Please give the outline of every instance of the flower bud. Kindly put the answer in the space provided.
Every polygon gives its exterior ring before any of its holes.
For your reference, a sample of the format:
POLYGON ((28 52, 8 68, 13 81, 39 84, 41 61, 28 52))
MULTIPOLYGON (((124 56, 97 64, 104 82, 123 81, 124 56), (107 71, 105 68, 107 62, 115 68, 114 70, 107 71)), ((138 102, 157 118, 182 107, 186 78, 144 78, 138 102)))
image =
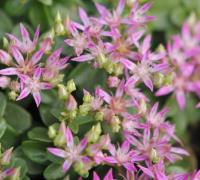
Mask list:
POLYGON ((84 89, 84 94, 83 101, 86 103, 90 103, 93 99, 93 98, 89 92, 85 90, 84 89))
POLYGON ((18 96, 18 94, 14 91, 10 91, 8 95, 10 97, 8 98, 15 101, 18 96))
POLYGON ((111 121, 111 125, 112 131, 116 133, 119 132, 120 128, 120 120, 118 116, 113 116, 111 121))
MULTIPOLYGON (((50 79, 50 83, 55 86, 59 84, 60 83, 62 83, 64 78, 64 74, 58 74, 56 75, 52 78, 50 79)), ((47 80, 49 80, 48 77, 47 80)))
POLYGON ((114 70, 114 74, 117 76, 121 75, 122 73, 123 75, 123 69, 124 69, 122 65, 118 63, 116 65, 115 63, 114 70))
POLYGON ((77 103, 75 99, 72 95, 70 95, 65 105, 65 106, 67 110, 72 111, 77 109, 77 103))
POLYGON ((3 37, 3 48, 8 49, 9 45, 9 42, 7 38, 5 37, 3 37))
POLYGON ((77 173, 83 177, 86 177, 84 178, 88 177, 89 173, 87 168, 86 168, 84 163, 80 161, 78 162, 76 162, 73 167, 74 167, 74 169, 77 173))
POLYGON ((114 63, 110 62, 108 62, 104 64, 104 67, 106 71, 110 74, 112 74, 114 70, 114 63))
POLYGON ((83 104, 79 106, 79 111, 80 115, 85 116, 86 116, 91 109, 91 108, 90 104, 86 103, 83 104))
POLYGON ((119 81, 118 77, 114 76, 109 76, 109 79, 108 77, 107 82, 108 86, 112 88, 113 87, 117 87, 119 85, 120 79, 119 81))
POLYGON ((1 157, 1 165, 8 165, 10 163, 12 154, 13 147, 9 149, 4 152, 1 157))
POLYGON ((88 133, 87 134, 88 142, 93 143, 97 142, 101 133, 102 132, 100 123, 97 124, 93 126, 92 127, 88 133))
POLYGON ((11 79, 9 77, 5 76, 1 76, 0 79, 0 87, 3 88, 3 89, 8 87, 10 83, 11 79))
POLYGON ((58 147, 62 147, 65 146, 66 142, 65 136, 63 130, 64 122, 62 122, 59 129, 58 133, 55 138, 54 141, 54 145, 58 147))
POLYGON ((97 58, 98 63, 100 66, 101 67, 108 62, 108 60, 106 56, 102 53, 100 54, 99 55, 97 58))
POLYGON ((55 33, 58 35, 64 35, 65 34, 65 30, 64 25, 63 25, 61 16, 60 12, 57 12, 56 18, 55 21, 55 33))
POLYGON ((101 111, 97 112, 95 115, 95 119, 98 121, 103 121, 104 115, 105 114, 101 111))
POLYGON ((4 50, 0 50, 0 62, 6 65, 10 65, 12 61, 12 57, 9 55, 11 54, 9 54, 5 51, 4 50))
POLYGON ((70 93, 76 90, 76 86, 73 79, 67 82, 67 91, 70 93))
POLYGON ((69 94, 66 87, 62 84, 58 84, 57 88, 58 86, 58 95, 60 99, 66 100, 68 98, 69 94))
POLYGON ((150 160, 154 163, 158 163, 160 159, 157 153, 156 149, 152 148, 150 154, 150 160))
POLYGON ((75 119, 77 115, 77 111, 76 110, 72 110, 74 111, 71 111, 67 114, 69 114, 69 119, 71 120, 75 119))
POLYGON ((140 114, 144 115, 146 113, 147 109, 147 105, 144 99, 142 98, 140 101, 138 112, 140 114))
POLYGON ((107 135, 103 135, 101 136, 98 144, 102 145, 101 146, 101 149, 106 149, 104 150, 108 149, 109 146, 111 141, 110 138, 109 134, 105 134, 107 135))
POLYGON ((54 139, 56 137, 57 131, 54 125, 50 125, 52 126, 49 126, 48 131, 48 135, 50 139, 54 139))
POLYGON ((21 167, 17 167, 19 168, 15 168, 15 170, 11 177, 10 176, 10 180, 20 180, 21 179, 20 175, 21 167))
POLYGON ((155 73, 153 77, 153 83, 155 86, 159 88, 163 85, 164 79, 165 78, 163 74, 161 73, 155 73))

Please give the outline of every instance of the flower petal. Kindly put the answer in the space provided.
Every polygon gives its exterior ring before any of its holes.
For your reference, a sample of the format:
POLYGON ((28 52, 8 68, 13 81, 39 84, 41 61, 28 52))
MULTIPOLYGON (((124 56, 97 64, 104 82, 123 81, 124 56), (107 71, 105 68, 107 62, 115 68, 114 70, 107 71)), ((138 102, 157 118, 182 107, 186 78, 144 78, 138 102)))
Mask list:
POLYGON ((95 58, 90 54, 85 54, 87 55, 83 55, 70 59, 73 61, 82 62, 89 61, 95 58))
POLYGON ((17 75, 18 73, 17 68, 6 68, 1 70, 0 69, 0 74, 3 75, 17 75))
POLYGON ((17 99, 17 101, 22 99, 26 97, 30 94, 30 90, 28 88, 24 88, 21 92, 17 99))
POLYGON ((168 86, 164 86, 159 89, 156 93, 156 96, 161 96, 171 93, 174 89, 174 87, 170 85, 168 86))
POLYGON ((16 47, 12 46, 11 48, 11 52, 15 59, 19 65, 23 65, 24 63, 24 59, 21 53, 16 47))
POLYGON ((47 148, 48 152, 49 152, 59 157, 65 158, 66 156, 66 152, 64 150, 57 148, 47 148))
POLYGON ((68 171, 72 164, 72 162, 68 160, 65 160, 62 167, 63 167, 64 172, 67 172, 68 171))
POLYGON ((40 91, 36 92, 33 92, 32 94, 34 99, 37 106, 38 108, 41 101, 41 96, 39 92, 40 91))

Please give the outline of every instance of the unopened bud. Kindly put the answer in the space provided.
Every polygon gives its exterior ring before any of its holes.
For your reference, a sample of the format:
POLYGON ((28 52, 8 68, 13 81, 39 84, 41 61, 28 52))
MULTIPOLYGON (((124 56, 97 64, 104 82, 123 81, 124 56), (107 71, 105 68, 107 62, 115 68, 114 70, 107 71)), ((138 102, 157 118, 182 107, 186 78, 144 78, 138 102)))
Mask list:
POLYGON ((86 177, 84 178, 88 177, 89 173, 88 171, 89 169, 85 167, 85 164, 81 161, 79 161, 75 163, 73 167, 74 167, 74 169, 77 173, 83 177, 86 177))
POLYGON ((140 101, 139 110, 138 108, 138 113, 144 115, 146 113, 147 109, 147 105, 144 99, 142 98, 140 101))
POLYGON ((101 111, 97 112, 95 115, 95 119, 98 121, 103 121, 104 115, 105 114, 101 111))
POLYGON ((114 63, 108 61, 105 65, 104 63, 104 67, 109 74, 112 74, 114 71, 114 63))
POLYGON ((77 111, 75 110, 71 111, 69 113, 69 119, 71 120, 75 119, 77 115, 77 111))
POLYGON ((156 149, 152 148, 151 152, 150 153, 150 160, 154 163, 158 163, 160 159, 157 153, 156 149))
POLYGON ((5 76, 1 76, 0 79, 0 87, 3 88, 3 89, 8 87, 10 83, 11 79, 9 77, 5 76))
POLYGON ((76 90, 76 86, 73 79, 67 82, 67 91, 70 93, 76 90))
POLYGON ((66 142, 65 136, 64 132, 65 124, 66 123, 62 122, 59 129, 58 133, 55 138, 54 141, 54 145, 60 147, 61 147, 65 146, 66 142))
POLYGON ((123 75, 123 69, 124 69, 122 65, 118 63, 116 65, 115 63, 114 70, 114 74, 117 76, 121 75, 122 73, 123 75))
POLYGON ((88 133, 87 134, 88 142, 93 143, 97 142, 101 133, 102 132, 100 123, 99 123, 96 125, 92 126, 92 127, 88 133))
POLYGON ((10 163, 12 154, 13 147, 9 149, 4 152, 1 157, 1 165, 8 165, 10 163))
POLYGON ((9 45, 9 42, 7 38, 5 37, 3 37, 3 48, 8 49, 9 45))
POLYGON ((67 110, 72 111, 77 109, 77 103, 75 99, 72 95, 70 95, 65 105, 65 106, 67 110))
POLYGON ((86 103, 83 104, 79 106, 79 111, 80 115, 85 116, 86 116, 91 109, 91 108, 90 104, 86 103))
POLYGON ((106 150, 106 148, 107 150, 109 146, 111 141, 110 138, 109 134, 105 134, 107 135, 102 135, 100 138, 99 143, 101 146, 101 148, 106 150))
POLYGON ((49 126, 48 130, 48 134, 49 138, 54 139, 56 137, 57 131, 57 130, 54 125, 50 125, 52 126, 49 126))
POLYGON ((83 101, 86 103, 90 103, 93 99, 93 98, 89 92, 85 90, 84 89, 84 94, 83 101))
POLYGON ((66 87, 62 84, 58 84, 58 95, 60 99, 66 100, 68 98, 69 94, 66 87))
POLYGON ((60 12, 57 12, 57 14, 55 20, 55 33, 58 35, 64 35, 65 34, 65 30, 64 25, 63 25, 61 16, 60 12))
POLYGON ((106 56, 102 53, 100 54, 99 55, 97 59, 98 62, 101 68, 104 64, 106 64, 108 60, 106 56))
POLYGON ((6 65, 10 65, 12 61, 12 57, 9 55, 11 54, 9 54, 5 51, 4 50, 0 50, 0 59, 1 63, 2 63, 6 65))
POLYGON ((21 168, 22 167, 17 167, 19 168, 15 168, 15 170, 13 174, 10 178, 10 180, 19 180, 22 178, 20 176, 21 172, 20 174, 21 168))
POLYGON ((109 76, 109 78, 107 80, 108 86, 111 87, 117 87, 118 86, 120 81, 118 77, 114 76, 109 76))
POLYGON ((10 91, 8 95, 10 97, 8 98, 15 101, 18 96, 18 94, 14 91, 10 91))
POLYGON ((153 82, 156 87, 159 88, 163 85, 164 79, 165 78, 163 74, 161 73, 155 73, 153 77, 153 82))
POLYGON ((118 116, 114 116, 111 121, 111 125, 112 131, 116 133, 119 132, 120 128, 121 128, 120 125, 120 120, 118 116))

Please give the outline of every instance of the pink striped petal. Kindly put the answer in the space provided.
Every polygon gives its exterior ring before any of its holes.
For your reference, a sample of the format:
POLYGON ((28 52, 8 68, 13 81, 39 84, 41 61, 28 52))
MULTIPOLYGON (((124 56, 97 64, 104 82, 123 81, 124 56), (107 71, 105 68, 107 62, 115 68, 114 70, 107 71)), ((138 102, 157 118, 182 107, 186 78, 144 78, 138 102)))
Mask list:
POLYGON ((38 50, 40 51, 35 52, 31 58, 30 63, 33 65, 37 64, 40 60, 42 57, 44 53, 44 51, 42 50, 38 50))
POLYGON ((153 92, 153 84, 152 80, 148 77, 143 77, 143 81, 146 86, 153 92))
POLYGON ((140 8, 139 8, 138 12, 141 14, 143 14, 147 11, 149 10, 152 5, 152 3, 146 3, 140 8))
POLYGON ((146 36, 143 42, 141 49, 142 54, 148 53, 146 52, 150 49, 151 41, 151 35, 147 35, 149 36, 146 36))
POLYGON ((137 67, 136 66, 133 62, 129 61, 131 60, 125 59, 123 57, 123 60, 121 57, 120 61, 125 67, 131 70, 132 70, 137 67))
POLYGON ((40 89, 45 89, 43 90, 48 89, 52 89, 53 87, 54 86, 49 83, 42 82, 41 84, 40 82, 40 89))
POLYGON ((98 87, 97 89, 96 87, 95 95, 100 98, 102 99, 109 104, 111 100, 111 96, 106 92, 102 89, 98 87))
POLYGON ((34 79, 39 80, 41 76, 42 72, 42 69, 39 67, 35 69, 33 77, 34 79))
POLYGON ((188 152, 181 148, 176 147, 172 147, 170 151, 171 152, 179 154, 188 156, 190 154, 188 152))
POLYGON ((87 15, 87 14, 83 8, 79 8, 79 15, 81 19, 84 24, 84 25, 88 26, 90 23, 89 19, 87 15))
POLYGON ((49 152, 59 157, 65 158, 66 156, 66 152, 64 150, 57 148, 47 148, 48 152, 49 152))
POLYGON ((21 53, 16 47, 12 46, 11 48, 11 52, 15 59, 19 65, 23 65, 24 63, 24 59, 21 53))
POLYGON ((26 43, 30 41, 29 33, 28 32, 24 25, 21 23, 20 24, 20 30, 23 42, 27 42, 26 43))
POLYGON ((63 164, 63 168, 64 172, 67 172, 68 171, 72 164, 72 162, 68 160, 65 160, 63 164))
POLYGON ((77 149, 79 153, 83 151, 87 144, 87 142, 88 142, 86 137, 84 138, 80 141, 80 142, 77 147, 77 149))
POLYGON ((17 99, 17 101, 22 99, 26 97, 30 94, 30 90, 28 88, 24 88, 21 92, 17 99))
POLYGON ((40 25, 38 25, 35 32, 33 42, 35 45, 37 43, 39 36, 40 29, 40 25))
POLYGON ((51 54, 48 58, 47 61, 50 61, 48 62, 52 63, 57 60, 60 56, 62 51, 62 48, 60 48, 58 49, 51 54))
POLYGON ((110 169, 106 175, 103 180, 113 180, 113 178, 112 169, 110 169))
POLYGON ((138 165, 139 167, 143 172, 144 173, 152 178, 154 178, 153 172, 148 168, 146 168, 142 166, 138 165))
POLYGON ((116 11, 118 14, 119 15, 121 15, 125 6, 125 0, 119 0, 119 1, 116 11))
POLYGON ((104 17, 108 15, 109 13, 109 11, 102 5, 98 3, 95 3, 96 8, 101 16, 104 17))
POLYGON ((73 61, 82 62, 89 61, 95 58, 90 54, 85 54, 87 55, 83 55, 70 59, 73 61))
POLYGON ((6 68, 1 70, 0 69, 0 74, 3 75, 17 75, 18 73, 17 68, 6 68))
POLYGON ((186 104, 186 100, 184 91, 179 90, 177 91, 176 92, 176 99, 181 110, 183 110, 186 104))
POLYGON ((159 89, 156 93, 156 96, 161 96, 171 93, 174 89, 174 87, 170 85, 168 86, 164 86, 159 89))
POLYGON ((39 92, 40 91, 36 92, 33 92, 32 94, 34 99, 37 106, 38 108, 41 101, 41 96, 39 92))
POLYGON ((126 139, 126 142, 125 140, 121 146, 121 151, 126 154, 126 152, 127 154, 130 148, 130 144, 126 139))
POLYGON ((95 171, 94 173, 93 171, 93 180, 100 180, 100 178, 95 171))
POLYGON ((73 148, 74 144, 73 136, 71 131, 70 128, 67 127, 65 135, 66 140, 67 144, 68 149, 69 148, 73 148))

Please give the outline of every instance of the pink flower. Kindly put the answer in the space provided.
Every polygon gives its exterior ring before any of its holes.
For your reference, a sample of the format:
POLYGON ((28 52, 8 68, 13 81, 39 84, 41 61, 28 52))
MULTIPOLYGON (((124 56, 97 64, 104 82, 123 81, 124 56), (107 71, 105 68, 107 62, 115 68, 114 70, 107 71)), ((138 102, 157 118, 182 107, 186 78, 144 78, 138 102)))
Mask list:
POLYGON ((34 35, 33 42, 30 38, 30 36, 27 30, 23 24, 21 22, 20 26, 20 30, 22 38, 22 41, 18 40, 14 35, 10 34, 8 34, 8 36, 10 40, 10 43, 13 47, 13 45, 17 47, 21 52, 26 53, 30 53, 35 50, 39 36, 39 28, 40 30, 39 25, 37 28, 34 35))
POLYGON ((10 67, 0 70, 0 74, 3 75, 20 75, 18 74, 32 75, 38 62, 39 62, 42 57, 44 53, 43 50, 39 50, 33 54, 31 58, 29 59, 24 59, 23 55, 21 53, 16 46, 11 46, 10 49, 11 52, 16 61, 16 63, 13 62, 11 65, 15 67, 10 67))
MULTIPOLYGON (((110 169, 107 173, 103 179, 104 180, 114 180, 112 173, 112 169, 110 169)), ((100 180, 100 177, 98 176, 96 172, 93 172, 93 180, 100 180)))
POLYGON ((44 82, 40 82, 40 80, 42 72, 41 68, 37 68, 34 72, 33 77, 30 77, 26 75, 22 74, 19 75, 21 82, 21 92, 17 99, 18 100, 20 100, 26 97, 31 93, 33 96, 37 106, 39 106, 39 105, 41 101, 40 91, 43 90, 49 89, 53 88, 51 84, 44 82))
POLYGON ((73 136, 71 131, 67 126, 67 129, 63 121, 61 124, 61 130, 63 133, 65 137, 66 142, 66 146, 64 150, 59 148, 50 147, 49 146, 48 151, 56 156, 63 158, 64 158, 64 162, 62 167, 63 167, 64 172, 67 172, 73 163, 78 162, 83 162, 84 164, 85 160, 84 159, 88 157, 81 155, 82 152, 85 148, 87 144, 87 139, 85 138, 82 139, 78 145, 75 145, 73 138, 73 136))

